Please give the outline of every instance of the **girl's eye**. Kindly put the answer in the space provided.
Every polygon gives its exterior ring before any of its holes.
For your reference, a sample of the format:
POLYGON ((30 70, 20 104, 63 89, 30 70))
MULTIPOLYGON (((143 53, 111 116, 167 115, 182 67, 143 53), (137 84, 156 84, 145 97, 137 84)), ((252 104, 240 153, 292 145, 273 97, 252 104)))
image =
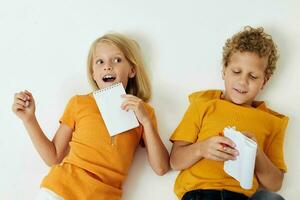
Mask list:
POLYGON ((113 61, 115 63, 119 63, 123 60, 120 58, 114 58, 113 61))
POLYGON ((100 60, 96 60, 96 64, 103 64, 104 63, 102 59, 98 59, 100 60))

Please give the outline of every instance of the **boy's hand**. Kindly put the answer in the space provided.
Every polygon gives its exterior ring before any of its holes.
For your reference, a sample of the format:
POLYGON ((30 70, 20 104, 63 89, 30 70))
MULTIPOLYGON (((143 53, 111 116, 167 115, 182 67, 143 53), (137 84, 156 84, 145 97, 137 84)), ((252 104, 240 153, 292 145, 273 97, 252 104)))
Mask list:
POLYGON ((34 99, 32 95, 29 91, 25 90, 25 91, 17 93, 15 93, 14 97, 14 101, 12 107, 12 111, 24 122, 28 121, 34 117, 35 117, 35 104, 34 99))
POLYGON ((213 136, 201 142, 200 149, 201 147, 200 151, 202 152, 202 157, 206 159, 220 161, 235 160, 236 158, 239 154, 237 150, 235 148, 235 144, 228 138, 221 136, 213 136))
POLYGON ((133 95, 127 94, 121 96, 125 99, 121 106, 122 109, 127 111, 129 110, 133 110, 139 122, 143 125, 150 122, 151 124, 151 121, 148 113, 144 105, 144 102, 139 98, 133 95))

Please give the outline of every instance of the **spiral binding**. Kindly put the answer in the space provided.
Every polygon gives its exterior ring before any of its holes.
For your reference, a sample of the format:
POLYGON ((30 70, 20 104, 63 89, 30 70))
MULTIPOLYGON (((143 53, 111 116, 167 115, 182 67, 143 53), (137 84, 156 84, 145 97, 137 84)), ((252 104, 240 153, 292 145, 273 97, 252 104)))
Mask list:
POLYGON ((118 82, 120 83, 116 83, 112 85, 105 88, 103 88, 99 90, 92 92, 95 94, 101 93, 111 89, 120 85, 122 83, 118 82))

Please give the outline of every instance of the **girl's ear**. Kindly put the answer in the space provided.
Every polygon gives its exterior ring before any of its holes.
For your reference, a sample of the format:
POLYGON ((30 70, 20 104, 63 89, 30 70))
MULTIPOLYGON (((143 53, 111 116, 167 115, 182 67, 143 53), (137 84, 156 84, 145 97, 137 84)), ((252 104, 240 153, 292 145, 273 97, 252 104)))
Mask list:
POLYGON ((131 78, 135 77, 136 73, 136 69, 133 67, 131 67, 128 77, 131 78))
POLYGON ((96 81, 94 72, 93 71, 92 76, 93 80, 96 81))

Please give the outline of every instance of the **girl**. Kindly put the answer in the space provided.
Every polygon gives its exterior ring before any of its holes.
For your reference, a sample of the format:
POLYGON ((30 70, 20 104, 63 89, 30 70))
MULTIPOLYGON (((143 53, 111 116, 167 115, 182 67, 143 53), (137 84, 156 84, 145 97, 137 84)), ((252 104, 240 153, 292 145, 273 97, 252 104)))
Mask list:
POLYGON ((116 200, 121 198, 122 184, 128 172, 136 148, 141 142, 145 145, 150 165, 159 176, 165 174, 169 168, 169 158, 168 153, 157 131, 156 119, 153 108, 147 102, 151 95, 150 85, 146 75, 138 44, 133 40, 121 34, 106 34, 95 41, 92 45, 89 52, 87 66, 89 80, 94 89, 101 89, 118 82, 122 83, 128 94, 124 96, 124 101, 120 108, 127 110, 133 110, 141 126, 115 136, 112 142, 99 111, 92 93, 85 95, 77 95, 71 98, 60 120, 60 125, 52 141, 48 139, 39 125, 35 115, 35 103, 32 94, 26 90, 15 94, 12 110, 23 122, 36 149, 46 164, 52 167, 48 175, 43 179, 37 199, 81 199, 99 199, 104 200, 111 199, 116 200))

